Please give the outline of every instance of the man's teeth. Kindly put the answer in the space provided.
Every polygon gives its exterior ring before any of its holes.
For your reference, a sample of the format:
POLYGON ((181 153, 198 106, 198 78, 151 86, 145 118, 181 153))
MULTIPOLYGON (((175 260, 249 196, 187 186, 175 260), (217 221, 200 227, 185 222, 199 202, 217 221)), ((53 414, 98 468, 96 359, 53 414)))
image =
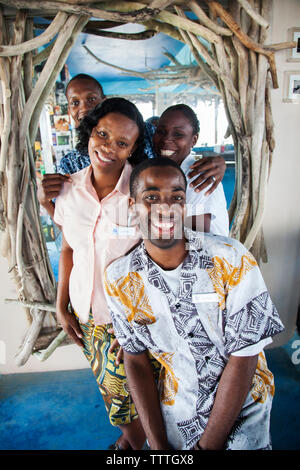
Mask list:
POLYGON ((169 157, 170 156, 174 154, 176 152, 172 150, 160 150, 160 154, 163 156, 169 157))
POLYGON ((172 222, 163 222, 155 221, 157 222, 153 222, 153 225, 158 228, 165 229, 170 229, 174 227, 174 223, 172 222))

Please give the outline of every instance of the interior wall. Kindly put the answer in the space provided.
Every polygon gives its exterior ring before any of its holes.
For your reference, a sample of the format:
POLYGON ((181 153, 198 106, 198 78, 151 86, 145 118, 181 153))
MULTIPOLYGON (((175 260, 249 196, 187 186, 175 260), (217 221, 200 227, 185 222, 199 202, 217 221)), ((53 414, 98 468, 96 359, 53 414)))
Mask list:
MULTIPOLYGON (((299 131, 300 111, 300 104, 288 103, 283 102, 284 91, 284 75, 286 71, 297 71, 300 75, 300 62, 287 62, 288 53, 285 49, 275 54, 279 85, 279 89, 271 91, 273 119, 275 124, 274 134, 276 147, 274 152, 272 168, 269 183, 263 224, 268 255, 268 263, 261 266, 263 275, 277 309, 285 326, 285 332, 274 338, 274 346, 286 343, 294 333, 300 294, 300 265, 299 261, 300 247, 300 192, 299 188, 300 152, 300 135, 299 131)), ((281 42, 288 41, 288 29, 292 27, 300 27, 300 0, 273 0, 272 27, 270 33, 270 43, 274 44, 281 42)))
MULTIPOLYGON (((286 327, 286 331, 282 334, 275 338, 274 345, 283 344, 289 340, 294 331, 300 291, 300 265, 299 261, 300 241, 300 195, 298 179, 300 139, 299 127, 300 105, 282 103, 284 76, 284 71, 289 70, 300 70, 300 63, 290 63, 286 61, 287 51, 276 52, 276 60, 279 83, 279 90, 272 90, 272 102, 276 144, 271 175, 268 190, 264 226, 265 236, 269 259, 268 263, 262 266, 262 272, 274 302, 286 327)), ((4 298, 16 298, 15 287, 8 274, 8 268, 6 260, 0 257, 0 373, 18 373, 57 370, 79 369, 88 367, 87 362, 78 346, 73 345, 58 348, 44 363, 32 356, 23 367, 17 367, 14 357, 28 327, 27 322, 23 309, 19 305, 5 303, 4 298)), ((300 0, 273 0, 273 17, 270 42, 274 43, 287 41, 287 28, 299 26, 300 10, 300 0)))
POLYGON ((81 369, 89 367, 88 363, 79 347, 75 345, 71 345, 57 348, 53 354, 45 361, 42 362, 32 355, 23 367, 16 366, 15 354, 16 354, 28 328, 28 322, 23 308, 18 305, 10 303, 6 303, 5 299, 17 299, 16 291, 14 283, 8 273, 8 265, 6 259, 0 256, 0 276, 1 280, 0 287, 0 374, 6 374, 32 372, 39 372, 55 370, 60 370, 81 369))

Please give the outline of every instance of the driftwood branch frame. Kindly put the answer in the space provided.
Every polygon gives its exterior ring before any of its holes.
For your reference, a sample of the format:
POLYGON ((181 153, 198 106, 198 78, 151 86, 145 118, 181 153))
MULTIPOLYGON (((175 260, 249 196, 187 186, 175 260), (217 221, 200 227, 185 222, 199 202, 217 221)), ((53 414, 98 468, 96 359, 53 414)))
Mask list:
POLYGON ((270 19, 271 0, 196 1, 170 0, 117 1, 85 0, 58 1, 0 0, 0 76, 3 102, 0 106, 0 131, 1 143, 0 166, 0 204, 1 252, 8 260, 10 273, 16 284, 18 299, 23 305, 29 320, 28 332, 17 356, 17 364, 24 365, 32 353, 42 360, 46 359, 58 345, 65 344, 65 336, 56 322, 55 311, 56 285, 49 260, 40 222, 36 186, 33 146, 42 107, 78 35, 83 31, 98 35, 112 34, 103 30, 133 21, 144 26, 146 31, 138 36, 128 35, 127 40, 146 38, 160 31, 188 44, 202 73, 213 83, 223 100, 236 152, 236 182, 234 196, 228 213, 232 222, 231 236, 238 239, 250 249, 258 261, 266 259, 262 225, 266 188, 271 169, 274 144, 272 112, 270 101, 270 88, 278 87, 275 60, 276 51, 296 47, 294 42, 265 45, 270 19), (39 36, 34 36, 34 15, 52 19, 39 36), (34 87, 31 78, 32 66, 47 61, 34 87), (52 340, 41 345, 45 325, 53 331, 48 337, 52 340), (36 48, 51 42, 50 46, 37 55, 36 48), (195 19, 188 18, 187 12, 194 13, 195 19))

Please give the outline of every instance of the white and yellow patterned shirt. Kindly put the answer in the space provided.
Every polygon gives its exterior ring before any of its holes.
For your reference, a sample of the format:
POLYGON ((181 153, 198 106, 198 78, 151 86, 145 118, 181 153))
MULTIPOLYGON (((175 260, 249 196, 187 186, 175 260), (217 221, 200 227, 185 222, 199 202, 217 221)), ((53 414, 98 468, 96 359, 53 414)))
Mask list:
MULTIPOLYGON (((113 262, 106 271, 106 296, 116 335, 121 345, 127 353, 138 354, 148 350, 162 365, 159 383, 160 400, 169 442, 174 449, 192 449, 203 433, 212 409, 220 378, 231 354, 256 344, 281 332, 284 328, 270 297, 255 259, 238 241, 225 237, 189 231, 189 252, 182 265, 180 273, 180 284, 176 295, 169 287, 161 273, 147 254, 143 243, 128 255, 113 262)), ((267 368, 263 350, 259 355, 258 363, 252 386, 239 416, 226 442, 226 449, 261 449, 270 447, 270 414, 274 388, 273 374, 267 368)))

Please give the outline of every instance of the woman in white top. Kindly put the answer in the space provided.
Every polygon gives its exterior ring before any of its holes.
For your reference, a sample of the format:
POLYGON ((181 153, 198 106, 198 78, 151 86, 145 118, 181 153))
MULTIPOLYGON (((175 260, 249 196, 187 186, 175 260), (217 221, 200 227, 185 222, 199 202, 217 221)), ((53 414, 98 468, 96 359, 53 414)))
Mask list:
MULTIPOLYGON (((190 166, 193 164, 194 158, 192 150, 197 142, 200 128, 198 118, 192 109, 188 106, 184 104, 179 104, 170 107, 164 111, 159 120, 153 139, 154 148, 157 156, 167 157, 177 162, 181 167, 187 178, 190 172, 190 166)), ((206 195, 206 189, 198 192, 188 185, 186 197, 187 203, 187 212, 186 225, 194 230, 208 232, 218 235, 228 236, 229 232, 229 225, 226 201, 222 184, 219 184, 215 191, 210 194, 206 195)))

